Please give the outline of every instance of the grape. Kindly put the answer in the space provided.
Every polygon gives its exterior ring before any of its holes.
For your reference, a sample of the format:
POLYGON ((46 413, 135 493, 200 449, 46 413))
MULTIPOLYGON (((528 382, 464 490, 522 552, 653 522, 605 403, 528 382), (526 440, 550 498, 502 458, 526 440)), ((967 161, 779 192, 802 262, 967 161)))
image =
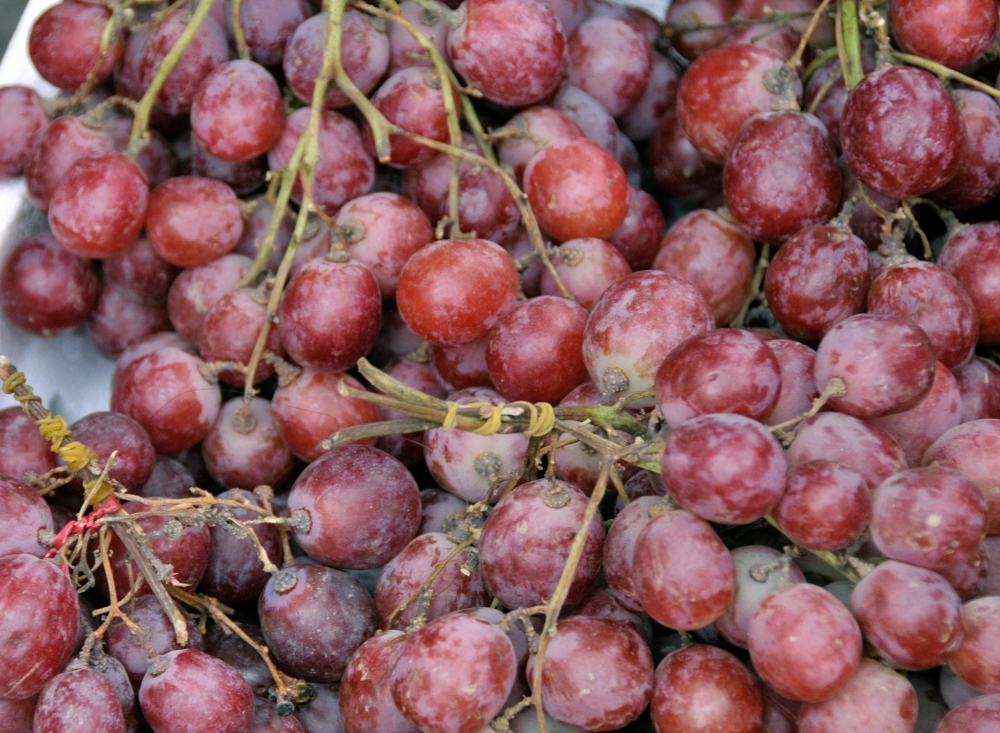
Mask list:
POLYGON ((430 222, 418 206, 408 199, 393 193, 374 193, 354 199, 346 204, 337 215, 336 222, 344 230, 344 243, 352 259, 369 266, 378 283, 382 298, 386 300, 394 298, 400 274, 408 259, 419 250, 434 241, 434 233, 430 222))
MULTIPOLYGON (((648 704, 653 686, 653 661, 648 647, 638 633, 624 624, 604 619, 582 616, 561 619, 557 632, 548 644, 542 670, 542 701, 546 712, 558 721, 587 730, 598 731, 616 730, 635 720, 648 704)), ((528 663, 527 673, 529 681, 533 682, 537 658, 533 656, 528 663)))
POLYGON ((292 280, 284 294, 278 317, 278 331, 283 346, 298 364, 325 371, 339 371, 349 368, 371 349, 377 337, 381 321, 381 299, 378 283, 370 268, 363 264, 332 262, 324 259, 311 261, 292 280))
POLYGON ((997 35, 998 19, 990 0, 965 0, 957 5, 936 0, 898 0, 891 6, 891 17, 893 32, 903 50, 956 69, 961 69, 971 65, 981 57, 997 35))
POLYGON ((158 675, 148 674, 143 680, 139 693, 139 700, 143 716, 156 733, 186 733, 190 731, 209 729, 217 733, 242 733, 251 729, 254 716, 254 698, 249 686, 232 667, 198 650, 187 649, 166 653, 166 670, 158 675))
POLYGON ((145 428, 154 447, 161 454, 172 455, 195 445, 207 435, 219 412, 222 397, 218 386, 208 383, 199 371, 199 361, 187 352, 175 347, 164 347, 143 356, 130 364, 117 374, 112 383, 111 409, 129 416, 145 428))
POLYGON ((921 327, 930 340, 939 361, 949 368, 957 367, 970 359, 978 336, 978 322, 975 307, 970 297, 956 279, 939 266, 928 262, 910 262, 893 267, 875 279, 868 294, 868 312, 894 315, 911 319, 921 327), (930 292, 934 293, 935 305, 933 309, 926 308, 927 298, 930 292))
POLYGON ((922 330, 910 320, 890 315, 860 314, 841 321, 827 332, 818 346, 814 374, 817 386, 826 385, 835 377, 841 379, 847 387, 845 396, 831 398, 827 404, 840 412, 862 418, 874 418, 901 412, 917 405, 931 390, 935 368, 934 352, 929 340, 922 330))
MULTIPOLYGON (((209 309, 202 324, 199 340, 199 350, 203 359, 208 362, 231 362, 248 366, 264 323, 267 319, 266 306, 259 301, 260 297, 253 289, 245 288, 221 296, 209 309)), ((234 386, 243 386, 246 377, 244 372, 236 369, 225 369, 218 372, 218 379, 234 386)), ((265 343, 265 353, 270 353, 279 357, 284 355, 278 329, 271 329, 265 343)), ((272 364, 262 360, 255 369, 253 380, 255 384, 272 376, 276 370, 272 364)))
MULTIPOLYGON (((449 132, 445 108, 443 87, 436 71, 419 67, 413 67, 396 72, 385 81, 372 98, 372 102, 391 124, 398 125, 409 132, 441 142, 449 141, 449 132)), ((391 138, 391 159, 388 164, 397 168, 404 168, 426 162, 435 156, 435 151, 414 141, 399 137, 391 138)), ((367 119, 363 125, 363 132, 366 148, 372 154, 376 153, 374 137, 367 119)))
POLYGON ((639 534, 634 553, 645 561, 635 564, 633 580, 637 597, 644 610, 657 622, 675 629, 690 630, 704 627, 722 615, 730 604, 735 594, 735 572, 733 559, 708 523, 683 510, 669 510, 652 519, 639 534))
POLYGON ((573 616, 580 616, 606 620, 627 625, 638 634, 649 645, 652 639, 652 623, 641 611, 635 612, 629 611, 608 588, 600 588, 593 591, 583 602, 564 617, 573 616))
POLYGON ((39 533, 44 530, 50 532, 54 530, 52 514, 47 504, 32 488, 9 476, 0 474, 0 557, 22 553, 42 558, 48 550, 39 543, 39 533))
MULTIPOLYGON (((375 164, 365 147, 360 131, 354 122, 332 110, 322 110, 318 138, 319 159, 316 165, 312 191, 313 201, 332 217, 347 202, 370 191, 375 182, 375 164)), ((267 159, 272 171, 288 165, 300 137, 306 128, 310 114, 309 108, 302 108, 288 115, 284 131, 276 144, 268 152, 267 159)), ((297 182, 293 188, 292 197, 297 203, 302 201, 301 183, 297 182)))
POLYGON ((751 25, 736 29, 725 41, 725 45, 734 44, 750 44, 773 51, 786 59, 791 58, 800 42, 800 35, 789 25, 772 26, 769 30, 763 30, 758 26, 751 25))
POLYGON ((343 727, 339 705, 339 687, 335 685, 322 685, 312 684, 316 694, 311 703, 297 712, 300 724, 306 733, 343 733, 343 727))
POLYGON ((409 637, 398 631, 387 631, 365 642, 353 656, 344 673, 340 689, 340 706, 344 733, 369 733, 374 730, 383 733, 418 733, 418 729, 402 716, 392 699, 389 684, 393 668, 409 637))
POLYGON ((0 473, 18 480, 22 479, 28 470, 40 475, 56 467, 58 458, 50 449, 50 443, 40 435, 37 427, 18 405, 0 410, 0 443, 5 447, 0 453, 0 473))
POLYGON ((675 65, 666 57, 654 51, 651 71, 646 89, 641 97, 624 111, 617 120, 622 132, 632 140, 637 142, 649 139, 663 115, 674 106, 680 75, 675 65))
MULTIPOLYGON (((158 560, 165 565, 173 566, 169 582, 182 587, 196 587, 205 573, 210 549, 210 538, 208 526, 182 526, 180 533, 162 532, 148 540, 151 549, 158 560)), ((152 591, 120 538, 115 534, 108 545, 112 580, 115 585, 119 599, 123 598, 128 591, 134 589, 134 597, 149 595, 152 591)), ((144 516, 136 519, 135 523, 146 535, 164 528, 172 518, 161 514, 156 516, 144 516)), ((144 504, 132 502, 125 505, 125 511, 130 514, 146 513, 154 510, 144 504)), ((97 575, 97 587, 105 597, 110 597, 107 577, 102 568, 97 575)))
POLYGON ((1000 481, 995 463, 999 454, 995 451, 1000 445, 1000 420, 988 419, 969 422, 955 427, 943 434, 924 454, 922 465, 942 467, 959 471, 974 482, 986 500, 988 507, 987 534, 1000 534, 1000 481))
POLYGON ((907 463, 902 450, 894 438, 883 431, 855 418, 837 413, 829 412, 813 416, 796 427, 796 436, 787 453, 789 467, 794 468, 815 460, 832 460, 848 466, 864 477, 869 488, 873 490, 889 477, 906 469, 907 463))
MULTIPOLYGON (((259 654, 248 644, 236 634, 223 626, 217 625, 212 627, 204 637, 204 651, 232 666, 250 686, 256 696, 267 697, 268 689, 274 685, 274 681, 267 666, 259 654)), ((238 624, 242 631, 261 646, 267 644, 258 625, 238 624)))
MULTIPOLYGON (((520 213, 514 200, 501 177, 493 171, 486 168, 473 167, 469 170, 463 171, 459 180, 459 221, 462 229, 484 239, 499 243, 515 231, 520 221, 520 213)), ((449 204, 442 200, 438 211, 439 221, 448 216, 449 204)))
POLYGON ((767 417, 776 405, 781 386, 781 373, 777 360, 761 339, 749 332, 735 329, 720 329, 690 338, 669 354, 658 369, 655 382, 656 399, 667 424, 675 429, 691 418, 710 413, 734 413, 759 421, 767 417))
POLYGON ((432 346, 430 350, 431 361, 438 377, 445 386, 454 391, 463 390, 472 387, 493 387, 486 364, 486 350, 489 338, 485 337, 479 340, 466 344, 455 346, 432 346))
POLYGON ((19 700, 0 699, 0 715, 4 721, 8 733, 33 733, 33 718, 38 696, 19 700))
POLYGON ((516 266, 500 245, 481 239, 463 240, 442 240, 421 249, 408 260, 400 275, 397 291, 397 305, 406 325, 419 336, 436 345, 462 345, 484 337, 505 311, 514 305, 518 284, 516 266))
POLYGON ((270 577, 260 597, 258 607, 262 630, 274 659, 282 669, 295 676, 325 683, 339 681, 351 657, 359 646, 374 633, 376 627, 375 610, 371 597, 357 581, 341 571, 312 564, 301 564, 289 567, 270 577))
MULTIPOLYGON (((831 226, 812 226, 799 232, 786 241, 770 263, 764 282, 764 291, 769 305, 783 330, 794 337, 811 341, 821 339, 834 325, 864 310, 870 282, 870 265, 867 248, 861 240, 847 231, 831 226)), ((888 312, 904 318, 910 314, 888 312)))
POLYGON ((120 31, 110 35, 107 45, 101 48, 105 26, 112 18, 111 10, 98 4, 86 4, 67 0, 56 4, 40 14, 31 27, 28 40, 28 52, 34 66, 45 80, 65 91, 72 92, 89 81, 98 84, 111 75, 124 50, 124 34, 120 31))
POLYGON ((1000 344, 1000 313, 995 296, 995 287, 993 283, 995 254, 1000 248, 1000 222, 984 222, 963 227, 948 240, 938 259, 938 264, 955 277, 971 298, 979 321, 979 343, 989 345, 1000 344))
MULTIPOLYGON (((764 82, 764 74, 782 67, 784 59, 775 52, 747 44, 717 47, 700 56, 689 68, 680 82, 677 99, 677 110, 682 128, 696 150, 716 163, 725 163, 742 124, 756 114, 770 111, 781 96, 769 90, 764 82)), ((794 94, 800 101, 802 93, 801 83, 795 78, 794 94)))
POLYGON ((202 452, 209 474, 223 486, 250 490, 260 485, 273 486, 281 482, 291 470, 295 459, 277 429, 269 401, 254 397, 247 406, 240 400, 231 400, 222 406, 219 416, 202 443, 202 452))
POLYGON ((875 545, 888 557, 922 567, 934 569, 959 562, 975 552, 985 535, 987 516, 987 503, 974 483, 963 475, 949 468, 929 467, 908 470, 890 477, 874 491, 870 529, 875 545))
POLYGON ((695 149, 683 132, 676 106, 662 115, 650 139, 648 162, 658 184, 672 195, 688 201, 701 201, 721 191, 722 166, 708 159, 695 149))
MULTIPOLYGON (((398 4, 402 15, 430 40, 442 58, 446 58, 446 39, 448 31, 448 6, 433 0, 429 4, 423 5, 412 0, 405 0, 398 4)), ((402 25, 397 23, 389 23, 386 30, 390 46, 390 56, 389 73, 393 74, 405 68, 414 67, 432 67, 433 65, 426 52, 402 25)))
POLYGON ((228 254, 201 266, 187 269, 176 278, 168 293, 168 313, 173 326, 184 340, 192 344, 199 344, 205 317, 212 306, 227 293, 235 291, 250 269, 252 260, 241 254, 228 254))
POLYGON ((491 379, 503 396, 509 400, 556 403, 588 378, 581 350, 587 313, 579 304, 552 296, 541 296, 517 305, 501 318, 491 330, 488 340, 486 360, 491 379))
POLYGON ((205 265, 232 250, 239 241, 243 228, 238 199, 232 189, 224 183, 206 178, 177 177, 158 185, 150 196, 147 214, 147 235, 157 254, 164 260, 177 266, 186 267, 205 265))
POLYGON ((712 730, 722 733, 751 733, 762 730, 764 701, 760 686, 751 674, 735 656, 721 649, 695 643, 678 650, 667 656, 656 669, 651 708, 652 717, 657 730, 684 733, 712 730))
MULTIPOLYGON (((389 618, 396 609, 421 587, 438 565, 455 550, 456 546, 443 533, 420 534, 384 566, 376 584, 374 598, 379 627, 386 630, 389 618)), ((469 549, 463 549, 452 559, 429 587, 432 593, 430 603, 425 615, 427 620, 432 620, 454 611, 488 604, 490 599, 485 590, 481 574, 476 569, 467 575, 463 570, 469 559, 469 549)), ((413 601, 395 619, 394 628, 404 629, 417 617, 420 603, 413 601)))
POLYGON ((962 601, 969 600, 981 594, 985 590, 990 570, 990 556, 986 539, 974 553, 964 560, 941 569, 937 571, 955 590, 962 601))
MULTIPOLYGON (((82 418, 71 425, 74 440, 80 441, 96 454, 98 463, 103 466, 108 462, 113 452, 117 453, 114 463, 108 472, 108 477, 120 482, 130 493, 136 491, 146 483, 152 474, 156 460, 155 450, 146 431, 139 423, 125 415, 114 412, 94 412, 82 418)), ((83 494, 84 488, 82 481, 78 476, 70 486, 83 494)))
POLYGON ((103 264, 103 270, 109 283, 118 289, 127 293, 132 299, 149 304, 166 304, 171 284, 181 272, 181 269, 162 260, 156 253, 148 239, 140 238, 116 255, 105 260, 103 264))
POLYGON ((986 596, 968 602, 962 607, 961 616, 964 638, 957 650, 948 660, 951 669, 965 682, 977 691, 988 693, 1000 692, 1000 620, 1000 596, 986 596))
MULTIPOLYGON (((98 650, 87 660, 86 665, 88 669, 96 671, 112 686, 120 706, 123 715, 126 733, 136 733, 139 725, 139 711, 135 691, 125 668, 117 659, 98 650)), ((78 658, 71 662, 68 668, 77 668, 82 663, 82 659, 78 658)), ((81 613, 91 614, 93 609, 89 606, 85 611, 81 603, 81 613)), ((88 633, 92 628, 88 620, 86 627, 88 633)))
POLYGON ((543 228, 560 242, 583 237, 605 238, 613 234, 626 218, 630 201, 630 189, 628 180, 619 164, 611 155, 589 140, 574 138, 550 143, 531 159, 524 172, 524 189, 531 207, 543 228))
POLYGON ((765 342, 778 362, 781 379, 781 387, 776 405, 764 421, 767 425, 777 425, 801 415, 808 411, 819 394, 813 375, 816 352, 799 342, 783 339, 773 339, 765 342))
POLYGON ((417 535, 443 532, 444 524, 451 515, 458 513, 464 513, 469 506, 468 502, 440 489, 431 488, 420 491, 422 507, 422 514, 421 525, 417 535))
POLYGON ((281 0, 245 0, 240 7, 240 21, 254 60, 267 68, 281 65, 286 45, 297 27, 308 18, 311 12, 308 4, 302 0, 294 0, 288 3, 281 0))
POLYGON ((416 534, 419 527, 421 506, 418 487, 403 464, 379 450, 364 446, 348 446, 328 453, 312 463, 298 478, 289 495, 289 511, 305 510, 310 517, 310 528, 295 530, 296 541, 312 558, 331 566, 360 569, 380 567, 397 555, 416 534), (384 507, 392 507, 392 512, 385 512, 384 507))
POLYGON ((463 13, 456 25, 451 25, 447 40, 448 56, 455 70, 468 82, 480 90, 487 99, 505 106, 524 106, 538 102, 550 95, 558 86, 566 67, 567 41, 555 13, 545 3, 532 0, 465 0, 463 13))
POLYGON ((915 670, 928 669, 941 664, 957 650, 963 639, 960 598, 945 579, 932 571, 889 559, 859 581, 851 597, 851 607, 868 642, 885 661, 898 668, 915 670))
POLYGON ((781 563, 783 555, 774 549, 759 545, 747 545, 731 551, 736 573, 736 591, 732 603, 714 623, 719 633, 732 644, 744 648, 748 646, 748 630, 753 613, 765 598, 792 583, 805 583, 804 577, 795 562, 781 563))
MULTIPOLYGON (((666 356, 686 338, 712 330, 714 318, 706 301, 694 286, 682 278, 658 272, 640 272, 627 276, 608 288, 592 310, 585 330, 583 352, 591 378, 604 394, 621 398, 653 387, 655 371, 666 356)), ((633 407, 643 407, 643 402, 633 403, 633 407)))
POLYGON ((79 606, 73 585, 55 564, 29 555, 19 554, 0 557, 0 656, 4 663, 0 670, 0 696, 5 699, 25 699, 35 697, 47 681, 63 670, 73 652, 79 624, 79 606))
MULTIPOLYGON (((681 0, 671 4, 667 14, 667 23, 671 25, 685 26, 690 25, 722 25, 729 21, 733 14, 735 3, 730 0, 681 0)), ((685 59, 692 61, 711 49, 721 45, 730 33, 729 29, 720 27, 679 34, 671 39, 673 48, 685 59)))
POLYGON ((285 123, 285 114, 281 93, 277 83, 267 70, 252 61, 236 60, 224 63, 214 69, 203 81, 192 102, 191 123, 194 135, 209 154, 226 161, 245 161, 262 155, 278 140, 285 123))
POLYGON ((525 167, 533 156, 549 143, 559 140, 584 137, 584 133, 580 126, 564 113, 554 107, 536 106, 521 111, 510 119, 500 131, 505 135, 498 140, 497 152, 500 163, 511 166, 518 181, 522 180, 525 167))
POLYGON ((245 196, 251 194, 262 186, 267 178, 268 168, 268 159, 263 155, 240 162, 225 161, 208 154, 196 137, 192 134, 190 141, 191 152, 190 163, 191 172, 198 176, 214 179, 231 187, 238 196, 245 196))
POLYGON ((787 465, 779 443, 763 425, 747 417, 730 414, 707 414, 685 421, 668 436, 661 459, 664 481, 672 497, 685 509, 705 520, 728 524, 747 524, 761 518, 775 507, 785 490, 787 465))
POLYGON ((624 256, 633 270, 646 269, 650 267, 659 249, 665 226, 665 218, 659 205, 651 195, 640 189, 632 187, 630 194, 629 210, 623 223, 613 232, 608 241, 624 256))
POLYGON ((95 306, 88 319, 88 329, 91 340, 97 349, 106 356, 113 359, 121 355, 125 349, 137 344, 152 335, 170 328, 168 312, 164 305, 143 303, 131 298, 129 294, 112 285, 106 285, 102 290, 95 306))
POLYGON ((802 733, 843 733, 847 731, 867 731, 877 729, 886 733, 910 733, 917 719, 917 694, 905 677, 870 659, 863 659, 854 675, 840 691, 824 701, 803 706, 798 722, 798 730, 802 733))
POLYGON ((808 549, 829 551, 845 548, 857 539, 867 526, 871 513, 870 491, 863 477, 855 471, 841 464, 830 461, 813 461, 797 467, 789 473, 785 492, 772 513, 782 533, 797 544, 808 549))
MULTIPOLYGON (((264 588, 270 576, 263 570, 257 549, 249 537, 238 535, 230 531, 233 527, 221 525, 209 528, 210 543, 208 562, 200 587, 202 591, 225 603, 238 603, 256 598, 264 588)), ((281 559, 280 533, 274 525, 260 524, 250 526, 248 530, 254 532, 272 562, 281 559)), ((219 499, 230 500, 244 499, 256 507, 261 505, 254 495, 240 489, 232 489, 219 495, 219 499)), ((258 513, 248 509, 229 509, 235 519, 245 522, 261 517, 258 513)))
MULTIPOLYGON (((480 545, 480 569, 489 591, 510 609, 538 605, 552 596, 569 554, 574 537, 581 527, 588 501, 577 488, 564 482, 541 478, 516 488, 496 506, 484 525, 480 545)), ((604 531, 599 517, 595 516, 590 523, 581 559, 569 587, 565 603, 568 608, 577 605, 586 597, 600 569, 604 531)))
POLYGON ((941 721, 935 733, 995 733, 997 717, 1000 713, 1000 695, 989 695, 965 702, 948 713, 941 721))
MULTIPOLYGON (((438 398, 443 398, 448 394, 430 365, 418 363, 405 358, 394 357, 382 368, 385 373, 412 388, 438 398)), ((418 463, 423 457, 425 431, 399 435, 381 436, 376 446, 381 449, 407 465, 418 463)), ((407 415, 387 408, 379 407, 381 420, 405 419, 407 415)))
POLYGON ((425 733, 458 733, 478 730, 501 711, 517 672, 515 654, 510 640, 499 628, 484 620, 463 614, 451 614, 431 622, 410 636, 393 668, 390 679, 392 697, 401 713, 425 733))
POLYGON ((341 396, 337 388, 341 381, 354 389, 363 390, 363 385, 348 374, 336 372, 320 372, 306 368, 291 384, 276 389, 272 402, 272 415, 282 438, 295 455, 305 461, 314 461, 324 453, 319 444, 339 430, 352 426, 379 421, 378 407, 359 399, 341 396))
POLYGON ((603 566, 605 578, 612 593, 625 608, 640 613, 644 612, 636 591, 635 576, 636 560, 635 551, 638 538, 642 531, 651 520, 650 510, 660 502, 659 496, 644 496, 634 499, 620 511, 608 530, 603 550, 603 566))
MULTIPOLYGON (((390 56, 390 42, 385 32, 376 29, 367 16, 355 8, 348 8, 343 12, 342 27, 342 64, 345 72, 363 94, 368 95, 373 91, 387 70, 390 56)), ((297 97, 307 104, 311 103, 315 83, 320 73, 329 20, 325 11, 305 20, 296 27, 285 48, 282 66, 289 87, 297 97)), ((334 84, 330 84, 325 105, 329 108, 349 107, 352 101, 334 84)))
MULTIPOLYGON (((632 270, 624 256, 616 247, 601 239, 587 237, 569 240, 554 250, 550 257, 553 267, 567 290, 580 305, 587 310, 591 309, 608 287, 630 274, 632 270)), ((552 276, 546 269, 541 272, 541 293, 550 296, 560 296, 561 292, 552 276)))
POLYGON ((75 117, 65 116, 48 123, 36 136, 35 143, 24 164, 24 172, 29 200, 42 214, 47 213, 49 202, 60 181, 77 162, 89 156, 113 152, 114 148, 113 142, 105 132, 89 128, 75 117))
MULTIPOLYGON (((400 186, 402 194, 417 204, 429 218, 438 218, 443 202, 448 199, 450 185, 451 165, 451 156, 445 153, 438 153, 425 162, 407 167, 403 172, 400 186)), ((477 142, 471 134, 462 132, 462 148, 473 153, 481 152, 477 142)), ((474 166, 463 159, 460 163, 460 173, 469 171, 474 166)))
MULTIPOLYGON (((212 70, 228 60, 228 48, 225 32, 214 19, 206 18, 201 24, 158 93, 156 100, 161 111, 174 117, 188 114, 199 87, 212 70)), ((189 19, 186 12, 175 11, 163 18, 144 45, 139 63, 142 89, 148 89, 165 58, 186 29, 189 19)))
POLYGON ((824 125, 815 116, 793 111, 760 113, 746 121, 732 141, 723 174, 723 186, 726 204, 735 223, 756 239, 774 243, 796 234, 806 227, 827 221, 837 210, 841 194, 842 180, 838 164, 824 125))
POLYGON ((19 328, 35 336, 47 337, 58 336, 80 325, 92 310, 98 298, 99 282, 96 271, 92 264, 65 251, 48 232, 41 232, 18 243, 7 255, 0 266, 0 306, 7 320, 19 328))
POLYGON ((21 176, 34 144, 39 134, 48 122, 48 117, 43 107, 41 97, 31 88, 18 85, 0 86, 0 178, 21 176))
POLYGON ((756 257, 752 241, 736 226, 713 211, 701 208, 685 215, 672 226, 663 239, 652 267, 686 279, 696 286, 711 307, 717 327, 731 321, 739 312, 748 296, 756 257))
POLYGON ((939 437, 961 422, 962 404, 957 382, 945 365, 938 361, 931 390, 925 398, 915 407, 899 413, 870 420, 871 424, 884 430, 897 440, 911 466, 919 465, 924 454, 939 437))
POLYGON ((584 91, 571 85, 566 85, 551 101, 552 106, 562 112, 582 129, 586 138, 603 148, 612 155, 617 155, 619 131, 614 119, 598 101, 584 91))
POLYGON ((574 31, 568 42, 570 84, 586 92, 598 100, 613 117, 621 114, 639 101, 648 86, 653 66, 653 53, 651 45, 636 26, 623 19, 608 17, 591 17, 574 31))
POLYGON ((183 465, 177 460, 161 456, 157 456, 155 465, 152 473, 146 484, 135 492, 138 496, 151 497, 176 498, 186 498, 190 496, 189 488, 195 486, 195 480, 183 465))
POLYGON ((952 209, 967 209, 982 205, 995 196, 1000 189, 1000 119, 1000 109, 995 101, 983 93, 968 89, 959 89, 954 92, 962 102, 960 110, 966 131, 966 138, 958 171, 946 184, 930 194, 934 200, 952 209))
POLYGON ((841 125, 841 139, 847 163, 863 184, 887 196, 900 199, 916 197, 937 189, 955 175, 961 162, 966 133, 957 106, 941 83, 927 71, 905 66, 891 66, 867 75, 851 92, 845 105, 841 125), (920 143, 903 149, 895 141, 909 139, 920 143))
POLYGON ((828 592, 816 586, 801 583, 793 585, 766 598, 755 611, 749 626, 749 649, 754 667, 763 680, 782 696, 805 702, 819 702, 834 695, 846 685, 857 669, 861 658, 862 640, 858 625, 847 609, 828 592))
POLYGON ((277 712, 275 704, 268 700, 264 700, 258 697, 254 701, 254 721, 249 733, 304 733, 304 729, 296 717, 280 717, 277 712))
POLYGON ((59 733, 90 730, 105 733, 127 733, 122 707, 115 688, 100 672, 90 669, 78 669, 60 674, 50 680, 42 690, 35 710, 33 730, 39 733, 59 733))

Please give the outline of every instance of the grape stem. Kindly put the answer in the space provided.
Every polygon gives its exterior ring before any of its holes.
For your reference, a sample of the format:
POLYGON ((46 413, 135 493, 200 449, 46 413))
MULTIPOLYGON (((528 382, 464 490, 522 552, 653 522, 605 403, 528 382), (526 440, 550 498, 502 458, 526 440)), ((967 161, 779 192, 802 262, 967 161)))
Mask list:
POLYGON ((754 19, 739 18, 735 17, 725 23, 709 24, 698 22, 667 23, 659 37, 669 40, 675 37, 703 31, 720 30, 736 30, 751 26, 774 24, 780 27, 787 24, 791 21, 812 16, 813 11, 797 11, 793 12, 775 11, 769 9, 762 17, 754 19))
POLYGON ((730 323, 730 327, 743 327, 750 308, 752 304, 759 296, 765 273, 769 264, 770 248, 770 243, 762 243, 761 250, 755 269, 751 284, 750 293, 743 305, 738 313, 730 323))
POLYGON ((861 57, 860 33, 859 29, 857 0, 838 0, 839 6, 835 24, 837 43, 846 88, 850 90, 860 82, 864 75, 861 57))
POLYGON ((800 64, 809 40, 817 27, 821 17, 829 5, 832 0, 823 0, 812 15, 808 24, 800 39, 799 43, 794 53, 787 61, 786 66, 792 70, 796 69, 800 64))
POLYGON ((136 105, 128 152, 130 157, 135 158, 141 150, 148 127, 151 114, 159 93, 170 74, 179 62, 204 20, 210 13, 214 0, 199 0, 197 7, 181 35, 159 65, 153 79, 143 97, 136 105))
POLYGON ((242 22, 241 15, 242 0, 232 0, 231 5, 231 22, 235 42, 239 58, 243 60, 251 60, 251 51, 247 42, 242 22))
POLYGON ((940 78, 959 82, 1000 100, 1000 90, 936 62, 914 55, 894 51, 891 55, 894 61, 922 68, 935 74, 940 78))

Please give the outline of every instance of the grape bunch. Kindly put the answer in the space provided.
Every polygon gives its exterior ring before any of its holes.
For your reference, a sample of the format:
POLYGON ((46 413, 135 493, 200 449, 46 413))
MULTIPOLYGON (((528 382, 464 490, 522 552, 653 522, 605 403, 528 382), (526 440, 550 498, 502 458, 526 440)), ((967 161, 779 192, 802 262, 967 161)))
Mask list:
POLYGON ((0 355, 1 389, 15 401, 0 411, 0 723, 4 733, 559 733, 1000 733, 1000 89, 1000 10, 994 0, 676 0, 665 21, 599 0, 60 0, 34 20, 27 50, 41 77, 61 91, 49 100, 26 86, 0 87, 0 177, 23 177, 27 198, 49 225, 9 247, 0 266, 0 311, 16 328, 41 339, 83 328, 114 367, 108 410, 68 420, 50 411, 9 357, 0 355))

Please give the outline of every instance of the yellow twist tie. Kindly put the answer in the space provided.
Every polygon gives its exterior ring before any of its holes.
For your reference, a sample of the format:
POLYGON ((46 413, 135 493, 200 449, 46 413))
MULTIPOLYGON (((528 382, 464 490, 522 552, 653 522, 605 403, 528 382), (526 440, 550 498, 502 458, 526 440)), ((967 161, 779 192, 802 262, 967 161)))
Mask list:
POLYGON ((529 415, 529 425, 522 433, 531 437, 541 437, 546 435, 552 430, 555 420, 555 415, 553 405, 544 402, 535 404, 524 401, 519 401, 511 404, 512 407, 522 407, 529 415))
POLYGON ((470 407, 489 408, 490 414, 482 426, 472 431, 475 434, 487 436, 497 433, 502 423, 502 411, 505 405, 502 403, 495 406, 485 402, 473 402, 465 405, 470 407))
POLYGON ((449 430, 454 429, 457 423, 457 411, 459 406, 457 402, 449 401, 445 403, 447 407, 446 415, 442 424, 442 428, 445 430, 449 430))

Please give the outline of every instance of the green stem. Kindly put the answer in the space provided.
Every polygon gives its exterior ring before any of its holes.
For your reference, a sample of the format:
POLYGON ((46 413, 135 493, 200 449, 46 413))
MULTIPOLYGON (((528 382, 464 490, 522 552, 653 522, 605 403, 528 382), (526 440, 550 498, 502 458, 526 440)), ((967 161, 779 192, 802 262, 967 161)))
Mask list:
POLYGON ((149 87, 136 107, 129 148, 129 153, 133 158, 141 149, 140 145, 148 128, 149 120, 157 97, 170 74, 179 62, 204 20, 210 13, 214 0, 199 0, 198 6, 178 40, 161 62, 149 87))
POLYGON ((995 98, 1000 99, 1000 90, 933 61, 914 55, 892 51, 892 59, 898 62, 922 68, 931 72, 943 79, 949 79, 963 83, 995 98))
POLYGON ((251 51, 247 42, 241 18, 241 12, 242 0, 232 0, 231 15, 231 20, 234 38, 239 58, 243 60, 251 60, 251 51))
POLYGON ((839 0, 840 4, 838 16, 840 32, 838 38, 838 49, 842 48, 841 60, 843 67, 846 88, 850 90, 860 82, 864 75, 861 57, 861 48, 857 0, 839 0))

